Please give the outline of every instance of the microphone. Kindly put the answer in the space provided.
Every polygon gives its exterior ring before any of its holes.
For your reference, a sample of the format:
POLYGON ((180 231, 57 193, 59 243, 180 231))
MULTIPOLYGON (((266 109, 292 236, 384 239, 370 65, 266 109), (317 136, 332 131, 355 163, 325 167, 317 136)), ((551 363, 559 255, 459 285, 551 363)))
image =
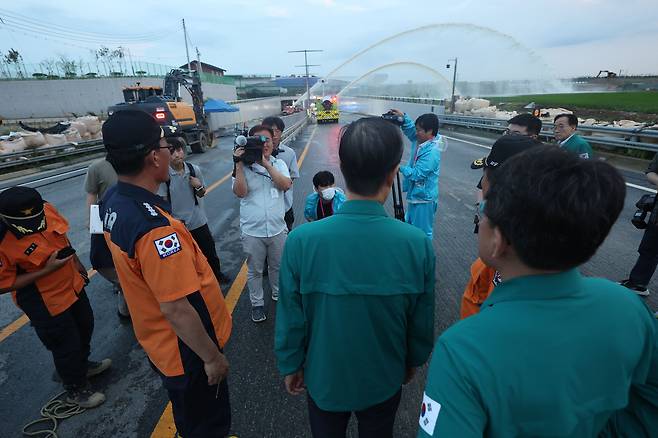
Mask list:
POLYGON ((242 147, 246 145, 247 143, 247 139, 244 135, 240 135, 235 138, 235 142, 238 146, 242 147))

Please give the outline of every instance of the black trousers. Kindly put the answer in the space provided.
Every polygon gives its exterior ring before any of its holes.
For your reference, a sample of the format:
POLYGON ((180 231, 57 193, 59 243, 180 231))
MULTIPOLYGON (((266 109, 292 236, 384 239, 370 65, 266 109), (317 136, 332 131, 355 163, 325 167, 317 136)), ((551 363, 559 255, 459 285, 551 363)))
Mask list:
POLYGON ((639 256, 630 274, 629 279, 635 284, 646 287, 650 281, 658 265, 658 226, 648 226, 645 230, 642 240, 638 249, 639 256))
POLYGON ((227 436, 230 430, 231 422, 231 417, 229 395, 227 380, 223 379, 218 385, 209 386, 202 362, 199 366, 194 366, 192 370, 186 367, 185 375, 178 378, 168 378, 161 375, 171 401, 174 420, 179 435, 185 438, 219 438, 227 436))
POLYGON ((86 384, 87 362, 90 352, 90 343, 94 327, 94 319, 93 312, 84 289, 80 294, 78 300, 64 312, 56 316, 30 321, 37 335, 46 348, 51 351, 56 369, 66 388, 86 384))
POLYGON ((219 282, 221 271, 220 261, 218 257, 213 237, 210 231, 208 224, 202 226, 190 231, 191 234, 203 253, 206 257, 213 272, 219 282))
MULTIPOLYGON (((394 396, 383 402, 360 411, 355 412, 358 422, 358 426, 359 438, 393 438, 393 429, 396 413, 400 402, 401 394, 401 388, 394 396)), ((321 410, 309 396, 307 398, 308 402, 309 416, 312 434, 314 438, 345 438, 348 424, 352 412, 332 412, 321 410)))
POLYGON ((294 222, 294 214, 292 206, 285 214, 284 219, 286 223, 289 232, 292 231, 293 226, 294 222))

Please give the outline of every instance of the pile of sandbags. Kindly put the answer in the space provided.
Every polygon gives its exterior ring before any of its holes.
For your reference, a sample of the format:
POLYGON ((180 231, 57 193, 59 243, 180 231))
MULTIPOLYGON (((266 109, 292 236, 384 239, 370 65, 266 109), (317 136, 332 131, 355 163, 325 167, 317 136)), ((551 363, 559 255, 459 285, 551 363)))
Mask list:
POLYGON ((640 128, 645 126, 645 124, 644 123, 636 122, 632 120, 620 120, 618 121, 614 121, 613 124, 614 127, 623 128, 640 128))
POLYGON ((504 120, 508 120, 514 117, 519 114, 515 111, 501 111, 499 110, 495 112, 495 118, 498 119, 504 120))
POLYGON ((73 125, 76 121, 84 124, 86 128, 86 132, 89 133, 91 138, 97 138, 98 133, 101 131, 102 125, 98 117, 94 116, 84 116, 76 118, 72 123, 71 121, 72 127, 77 128, 81 135, 83 135, 82 130, 78 129, 77 124, 73 125))
POLYGON ((40 132, 26 132, 22 131, 20 132, 14 132, 10 133, 10 136, 21 137, 25 142, 27 148, 37 148, 45 145, 46 141, 44 135, 40 132))
POLYGON ((455 112, 465 114, 471 112, 475 114, 475 111, 486 109, 491 107, 491 104, 489 100, 477 98, 469 98, 465 99, 461 98, 455 102, 455 112))
POLYGON ((17 135, 1 136, 0 139, 0 154, 6 154, 24 151, 27 147, 25 140, 21 136, 17 135))
POLYGON ((496 106, 486 106, 488 107, 483 107, 471 110, 471 114, 474 116, 486 118, 496 118, 497 108, 496 106))
POLYGON ((50 146, 58 146, 63 145, 69 143, 67 139, 65 134, 44 134, 45 139, 47 144, 50 146))
POLYGON ((83 141, 83 139, 80 133, 77 129, 73 128, 68 129, 62 133, 65 137, 68 143, 75 143, 83 141))
POLYGON ((562 108, 549 108, 547 109, 542 109, 541 112, 540 118, 544 119, 544 118, 548 119, 552 122, 555 116, 559 115, 560 114, 573 114, 573 112, 569 110, 562 108))
POLYGON ((84 122, 76 120, 72 120, 70 124, 71 128, 77 130, 83 140, 89 140, 91 139, 91 135, 88 130, 87 126, 84 122))

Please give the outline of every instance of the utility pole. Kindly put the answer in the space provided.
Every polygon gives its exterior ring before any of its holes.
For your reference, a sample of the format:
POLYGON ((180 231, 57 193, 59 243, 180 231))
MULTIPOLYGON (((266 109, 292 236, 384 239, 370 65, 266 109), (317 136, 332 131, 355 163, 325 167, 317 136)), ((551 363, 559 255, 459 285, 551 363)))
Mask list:
POLYGON ((200 59, 200 53, 198 47, 195 47, 196 51, 197 59, 197 70, 199 74, 199 78, 201 78, 201 74, 203 73, 202 67, 200 59))
POLYGON ((288 51, 288 53, 304 53, 305 63, 304 65, 306 74, 306 102, 305 109, 309 110, 310 106, 310 96, 309 77, 309 73, 308 66, 309 68, 308 59, 307 54, 311 52, 323 52, 323 50, 311 49, 306 49, 302 50, 288 51))
MULTIPOLYGON (((454 113, 455 111, 455 92, 456 76, 457 72, 458 58, 456 57, 452 59, 447 60, 449 61, 448 62, 454 62, 453 79, 452 85, 451 104, 451 112, 454 113)), ((447 70, 448 69, 450 68, 450 64, 448 63, 446 66, 447 70)))
POLYGON ((187 33, 186 28, 185 21, 186 20, 182 19, 183 31, 184 31, 185 45, 187 61, 188 70, 190 70, 191 72, 190 58, 189 54, 188 41, 187 33))

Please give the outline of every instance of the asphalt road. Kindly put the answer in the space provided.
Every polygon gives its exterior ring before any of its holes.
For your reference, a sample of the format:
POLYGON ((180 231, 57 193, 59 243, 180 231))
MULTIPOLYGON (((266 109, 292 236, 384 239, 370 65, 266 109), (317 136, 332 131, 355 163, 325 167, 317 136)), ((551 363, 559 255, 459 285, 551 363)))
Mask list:
MULTIPOLYGON (((116 314, 115 298, 108 283, 96 275, 87 289, 95 314, 96 326, 92 343, 92 358, 111 357, 115 363, 109 372, 93 381, 93 386, 107 395, 107 402, 100 407, 65 420, 58 429, 59 437, 148 437, 152 435, 167 403, 166 395, 135 339, 130 324, 120 322, 116 314)), ((233 418, 232 432, 242 438, 277 437, 310 437, 305 398, 287 396, 275 366, 273 351, 273 332, 276 306, 267 301, 268 321, 257 325, 251 322, 248 294, 246 290, 239 297, 233 313, 233 332, 226 350, 231 366, 229 381, 233 418)), ((476 256, 477 247, 472 223, 475 186, 482 173, 469 168, 470 161, 487 154, 491 140, 449 134, 448 149, 442 155, 440 183, 440 202, 435 227, 434 247, 437 255, 436 310, 435 330, 437 335, 456 321, 461 293, 468 279, 469 266, 476 256)), ((24 424, 38 417, 41 406, 62 390, 60 385, 50 380, 53 369, 51 358, 27 323, 0 342, 0 436, 19 437, 24 424)), ((303 223, 304 198, 312 191, 312 177, 318 170, 331 170, 336 177, 338 185, 344 187, 338 166, 337 143, 340 125, 310 125, 295 141, 288 144, 300 155, 308 144, 308 152, 301 166, 301 178, 294 183, 296 227, 303 223)), ((643 234, 629 223, 637 200, 645 192, 629 187, 625 209, 607 240, 594 258, 583 267, 583 273, 617 280, 625 278, 635 260, 637 247, 643 234)), ((238 200, 231 192, 230 179, 207 195, 205 202, 211 229, 218 248, 223 270, 233 278, 237 276, 245 258, 239 241, 238 200)), ((70 237, 82 260, 88 264, 89 239, 85 225, 86 215, 83 188, 84 175, 39 188, 45 199, 54 204, 71 222, 70 237)), ((405 388, 396 423, 396 437, 415 437, 420 402, 425 376, 423 371, 405 388)), ((217 147, 202 155, 192 155, 189 160, 202 167, 208 185, 229 173, 232 167, 230 139, 223 139, 217 147)), ((0 327, 5 327, 22 315, 5 294, 0 299, 0 327)), ((641 175, 625 172, 627 179, 635 184, 645 185, 641 175)), ((658 309, 657 293, 647 299, 654 311, 658 309)), ((349 436, 358 436, 352 423, 349 436)), ((650 288, 658 291, 658 282, 654 280, 650 288)), ((340 122, 354 120, 353 116, 345 116, 340 122)), ((390 199, 387 208, 392 214, 390 199)), ((153 436, 173 436, 168 433, 153 436)))

